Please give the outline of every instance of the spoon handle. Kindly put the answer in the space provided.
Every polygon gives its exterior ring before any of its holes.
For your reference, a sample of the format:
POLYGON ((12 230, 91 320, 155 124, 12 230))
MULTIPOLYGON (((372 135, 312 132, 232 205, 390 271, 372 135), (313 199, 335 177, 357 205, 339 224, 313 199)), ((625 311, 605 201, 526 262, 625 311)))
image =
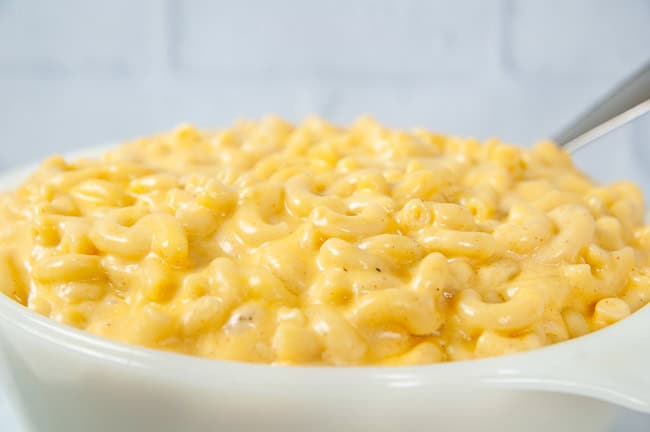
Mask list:
POLYGON ((601 137, 634 119, 650 111, 650 62, 640 70, 617 87, 592 107, 574 122, 559 133, 553 139, 567 151, 572 153, 587 144, 601 137))

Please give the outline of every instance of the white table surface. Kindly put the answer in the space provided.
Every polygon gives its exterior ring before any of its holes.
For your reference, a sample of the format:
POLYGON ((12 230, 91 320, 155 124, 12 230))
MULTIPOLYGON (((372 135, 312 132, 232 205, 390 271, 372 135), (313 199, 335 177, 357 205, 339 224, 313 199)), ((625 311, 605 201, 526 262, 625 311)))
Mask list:
MULTIPOLYGON (((612 432, 646 432, 650 430, 650 416, 636 413, 634 412, 626 412, 621 416, 612 430, 612 432)), ((26 432, 19 429, 16 421, 11 414, 4 395, 0 394, 0 431, 5 432, 26 432)), ((45 432, 65 432, 63 431, 42 431, 45 432)))

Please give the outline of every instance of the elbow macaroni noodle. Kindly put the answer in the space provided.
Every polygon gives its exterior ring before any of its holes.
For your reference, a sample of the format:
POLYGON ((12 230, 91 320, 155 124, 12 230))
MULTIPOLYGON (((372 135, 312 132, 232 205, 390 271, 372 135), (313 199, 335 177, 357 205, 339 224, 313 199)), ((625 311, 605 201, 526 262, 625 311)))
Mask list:
POLYGON ((643 226, 644 202, 637 186, 626 182, 597 186, 575 168, 568 155, 548 141, 526 151, 491 139, 485 143, 418 130, 410 132, 390 130, 365 117, 344 130, 312 117, 296 128, 273 116, 258 122, 243 121, 228 129, 209 133, 186 125, 170 133, 130 142, 100 158, 69 162, 53 156, 16 190, 0 197, 0 290, 16 301, 52 319, 120 341, 204 357, 279 364, 378 365, 422 364, 485 357, 527 350, 580 336, 621 320, 650 301, 650 227, 643 226))

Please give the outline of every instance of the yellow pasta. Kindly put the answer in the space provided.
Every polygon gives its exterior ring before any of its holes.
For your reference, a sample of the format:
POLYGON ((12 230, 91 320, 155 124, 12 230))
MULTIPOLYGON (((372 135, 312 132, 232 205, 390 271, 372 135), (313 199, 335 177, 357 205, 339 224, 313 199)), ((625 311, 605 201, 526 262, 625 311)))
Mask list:
POLYGON ((487 357, 523 351, 574 338, 618 322, 650 302, 650 226, 643 226, 644 199, 639 189, 628 181, 599 186, 575 169, 567 153, 546 141, 527 151, 492 139, 485 142, 415 130, 391 130, 366 117, 344 129, 314 117, 295 127, 272 115, 260 121, 242 121, 227 130, 203 131, 186 124, 165 134, 133 140, 99 158, 70 161, 53 156, 16 190, 0 195, 0 292, 37 313, 105 337, 149 347, 210 358, 289 365, 412 365, 487 357))

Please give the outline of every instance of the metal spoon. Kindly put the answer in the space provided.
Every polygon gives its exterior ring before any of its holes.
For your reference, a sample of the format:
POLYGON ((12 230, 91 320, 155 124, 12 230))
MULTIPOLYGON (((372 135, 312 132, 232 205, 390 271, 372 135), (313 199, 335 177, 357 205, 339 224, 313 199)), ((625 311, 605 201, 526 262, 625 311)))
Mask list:
POLYGON ((553 140, 571 154, 575 151, 629 122, 650 111, 650 62, 618 86, 571 124, 554 136, 553 140))

